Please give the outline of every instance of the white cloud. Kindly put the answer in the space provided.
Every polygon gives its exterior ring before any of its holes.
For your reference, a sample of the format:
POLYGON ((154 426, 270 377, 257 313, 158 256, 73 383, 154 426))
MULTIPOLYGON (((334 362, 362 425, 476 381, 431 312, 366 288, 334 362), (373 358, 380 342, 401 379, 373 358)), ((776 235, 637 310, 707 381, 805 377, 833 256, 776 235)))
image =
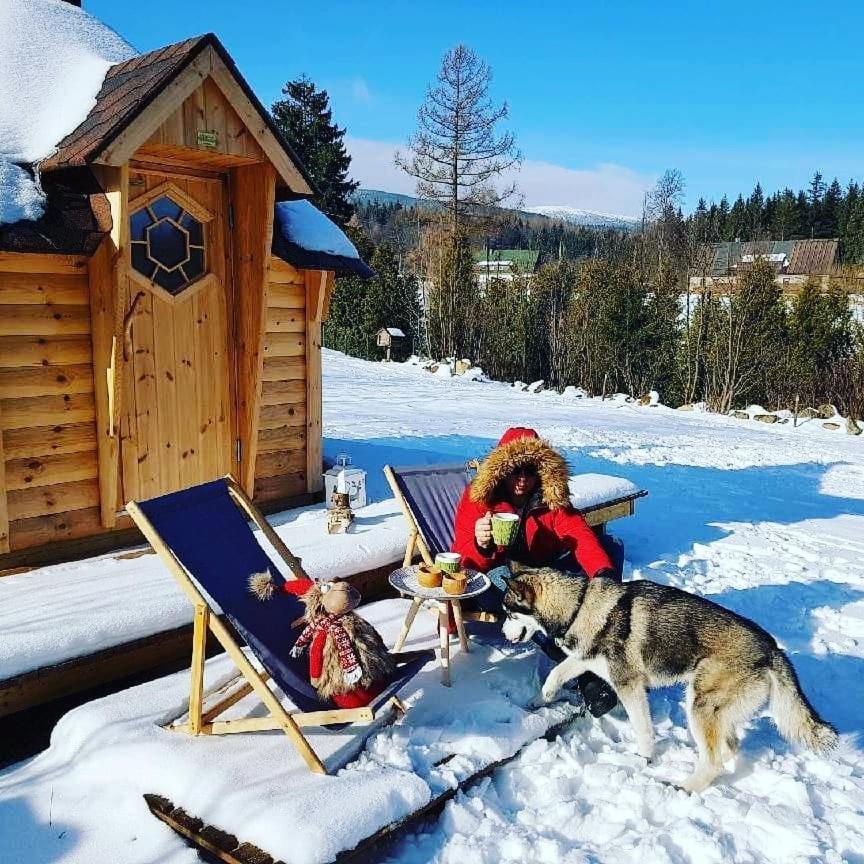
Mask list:
POLYGON ((373 102, 373 97, 366 81, 359 77, 352 80, 351 85, 351 94, 355 103, 362 104, 369 104, 373 102))
MULTIPOLYGON (((515 178, 526 206, 549 205, 569 206, 624 215, 635 215, 641 212, 644 192, 655 184, 656 177, 642 174, 620 165, 605 163, 589 168, 575 169, 540 161, 525 160, 515 178)), ((346 144, 352 157, 351 174, 363 187, 407 194, 415 194, 415 181, 395 166, 394 155, 397 150, 405 150, 405 146, 382 141, 347 137, 346 144)))

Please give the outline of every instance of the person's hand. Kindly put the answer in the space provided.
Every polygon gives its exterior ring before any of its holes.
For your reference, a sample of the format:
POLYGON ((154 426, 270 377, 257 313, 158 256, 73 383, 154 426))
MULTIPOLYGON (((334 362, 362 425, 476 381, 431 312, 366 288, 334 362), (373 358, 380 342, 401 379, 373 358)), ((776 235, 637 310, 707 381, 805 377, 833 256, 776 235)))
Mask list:
POLYGON ((475 539, 477 544, 481 549, 485 549, 491 547, 493 542, 491 513, 487 511, 485 515, 476 521, 475 526, 475 539))

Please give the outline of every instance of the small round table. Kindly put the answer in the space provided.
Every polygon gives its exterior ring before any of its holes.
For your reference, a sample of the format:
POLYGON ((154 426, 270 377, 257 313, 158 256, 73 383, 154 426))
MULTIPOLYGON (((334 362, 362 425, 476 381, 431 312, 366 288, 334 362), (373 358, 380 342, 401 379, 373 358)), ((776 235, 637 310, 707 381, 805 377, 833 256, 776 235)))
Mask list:
POLYGON ((486 575, 477 571, 466 569, 468 580, 465 593, 457 595, 448 594, 441 588, 427 588, 420 585, 417 578, 417 564, 393 571, 388 578, 392 587, 402 594, 412 596, 412 602, 393 650, 397 653, 403 648, 417 613, 424 601, 433 601, 438 608, 439 623, 440 655, 442 670, 442 683, 446 686, 450 686, 449 610, 452 609, 462 651, 469 652, 468 638, 465 631, 461 607, 461 600, 479 595, 488 589, 492 583, 486 575))

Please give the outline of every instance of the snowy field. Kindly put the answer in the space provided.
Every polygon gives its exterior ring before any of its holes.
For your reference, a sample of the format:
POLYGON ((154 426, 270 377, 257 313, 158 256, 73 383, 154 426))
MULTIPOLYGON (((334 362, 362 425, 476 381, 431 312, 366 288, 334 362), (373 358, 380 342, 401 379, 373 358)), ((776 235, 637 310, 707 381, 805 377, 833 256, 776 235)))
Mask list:
MULTIPOLYGON (((566 452, 574 473, 614 474, 649 490, 634 518, 617 521, 612 529, 627 545, 627 578, 648 578, 698 592, 753 619, 769 630, 789 653, 813 705, 842 732, 841 748, 827 760, 787 746, 766 717, 750 724, 735 770, 702 795, 688 795, 664 781, 682 779, 693 768, 695 753, 686 728, 681 690, 655 690, 650 701, 658 739, 657 756, 649 766, 634 753, 632 730, 619 710, 599 720, 581 719, 561 739, 532 743, 519 759, 447 806, 443 816, 390 849, 384 857, 393 862, 630 862, 864 862, 864 756, 860 744, 864 698, 864 442, 810 422, 797 429, 654 407, 518 392, 506 386, 440 378, 408 366, 365 363, 324 352, 325 452, 331 458, 344 451, 368 471, 372 500, 388 497, 380 466, 458 460, 485 454, 509 425, 530 425, 566 452)), ((99 757, 101 742, 123 754, 123 725, 100 728, 106 709, 96 702, 68 714, 55 732, 49 752, 0 774, 0 861, 9 851, 8 836, 27 842, 33 854, 9 860, 83 862, 95 832, 110 830, 83 790, 114 768, 99 757)), ((110 829, 114 860, 146 863, 196 860, 132 798, 110 829)), ((424 710, 422 695, 414 708, 428 711, 424 726, 472 736, 465 701, 430 700, 424 710)), ((360 765, 399 755, 388 732, 372 740, 360 765)), ((521 679, 513 658, 494 663, 493 684, 506 689, 508 662, 513 662, 513 680, 521 679)), ((177 676, 164 686, 173 692, 184 680, 177 676)), ((480 652, 470 663, 492 662, 480 652)))
POLYGON ((582 723, 558 741, 535 743, 520 760, 454 803, 426 833, 408 838, 389 854, 392 861, 482 864, 497 862, 767 862, 864 862, 864 758, 859 741, 864 724, 864 441, 810 422, 796 428, 667 409, 518 392, 504 385, 447 380, 400 364, 369 366, 328 351, 325 360, 326 453, 348 452, 376 478, 376 466, 484 454, 509 425, 531 425, 567 453, 572 470, 624 476, 651 493, 638 504, 636 517, 615 522, 611 528, 627 545, 627 578, 648 578, 699 593, 759 622, 787 649, 813 703, 843 734, 840 751, 827 761, 787 746, 766 717, 747 729, 736 770, 701 796, 689 796, 661 781, 685 776, 696 761, 679 688, 655 691, 650 702, 659 744, 654 763, 647 767, 634 755, 631 730, 621 714, 582 723))

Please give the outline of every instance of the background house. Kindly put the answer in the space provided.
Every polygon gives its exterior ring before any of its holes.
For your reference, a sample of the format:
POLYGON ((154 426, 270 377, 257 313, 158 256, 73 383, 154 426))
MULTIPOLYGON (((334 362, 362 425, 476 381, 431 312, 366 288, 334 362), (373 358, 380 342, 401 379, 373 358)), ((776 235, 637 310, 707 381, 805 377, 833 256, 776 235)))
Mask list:
POLYGON ((725 242, 701 245, 697 253, 697 259, 690 272, 689 282, 691 290, 710 287, 717 281, 727 284, 758 259, 767 260, 775 270, 778 282, 786 293, 794 293, 810 278, 816 278, 826 288, 831 278, 840 274, 839 241, 835 239, 825 239, 777 241, 725 242))
POLYGON ((517 276, 524 276, 530 280, 538 268, 539 260, 539 250, 509 249, 493 249, 474 253, 474 269, 478 283, 482 287, 489 281, 495 280, 510 281, 517 276))

